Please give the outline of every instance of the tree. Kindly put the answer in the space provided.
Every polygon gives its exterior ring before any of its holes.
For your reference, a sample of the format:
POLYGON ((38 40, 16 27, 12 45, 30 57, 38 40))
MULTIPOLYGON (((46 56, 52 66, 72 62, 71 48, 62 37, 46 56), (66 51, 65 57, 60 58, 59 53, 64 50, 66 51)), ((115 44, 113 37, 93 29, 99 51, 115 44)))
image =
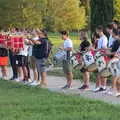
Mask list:
POLYGON ((91 30, 94 31, 94 28, 95 30, 96 26, 101 25, 105 26, 106 24, 112 21, 113 17, 113 0, 91 0, 91 30))
POLYGON ((114 10, 115 16, 114 14, 114 19, 119 21, 120 23, 120 0, 114 0, 114 10))
POLYGON ((2 6, 0 10, 0 20, 1 20, 0 22, 1 26, 8 27, 12 26, 21 27, 40 27, 42 26, 41 15, 40 8, 38 3, 41 1, 39 0, 40 1, 36 0, 1 0, 0 2, 0 6, 1 4, 2 6))
POLYGON ((45 21, 46 19, 45 23, 47 23, 46 26, 48 28, 55 31, 64 30, 77 30, 82 28, 85 27, 86 23, 85 9, 83 7, 79 7, 79 2, 80 4, 79 0, 47 0, 47 7, 46 7, 47 9, 45 19, 46 17, 45 21))

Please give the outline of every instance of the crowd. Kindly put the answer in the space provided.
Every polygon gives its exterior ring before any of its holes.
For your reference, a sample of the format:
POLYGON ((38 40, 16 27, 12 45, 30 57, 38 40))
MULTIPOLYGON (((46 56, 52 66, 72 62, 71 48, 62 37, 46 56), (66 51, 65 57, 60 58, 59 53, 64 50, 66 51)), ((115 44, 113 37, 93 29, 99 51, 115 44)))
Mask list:
MULTIPOLYGON (((46 78, 46 61, 49 57, 51 49, 52 49, 52 45, 48 38, 47 33, 45 30, 23 30, 15 28, 10 29, 12 30, 7 31, 8 34, 9 32, 8 39, 10 35, 13 36, 23 36, 24 38, 24 48, 22 49, 9 49, 5 46, 1 44, 0 45, 0 64, 2 76, 0 76, 4 79, 8 79, 8 70, 7 66, 9 65, 9 61, 10 59, 10 64, 12 68, 13 74, 12 78, 10 78, 10 80, 14 80, 18 82, 22 82, 27 85, 36 86, 40 85, 40 87, 45 88, 43 87, 47 88, 48 82, 46 78), (30 70, 34 71, 33 72, 33 79, 30 73, 30 70)), ((101 26, 98 26, 95 30, 95 31, 92 35, 91 43, 88 39, 88 31, 84 29, 80 31, 80 38, 81 42, 79 50, 79 53, 84 53, 92 48, 94 51, 96 53, 102 50, 106 51, 106 53, 101 55, 106 57, 110 60, 117 60, 118 73, 117 71, 111 72, 112 78, 112 84, 110 88, 107 87, 107 81, 108 77, 105 77, 100 74, 99 70, 93 71, 89 71, 84 65, 80 70, 83 74, 83 85, 79 88, 77 89, 88 91, 86 90, 91 90, 90 81, 90 72, 94 72, 96 76, 96 85, 94 90, 92 91, 97 92, 102 92, 106 94, 120 96, 120 43, 120 27, 118 22, 117 21, 113 21, 107 25, 105 29, 101 26), (105 33, 107 33, 107 37, 106 35, 105 33), (116 74, 113 73, 115 72, 116 74)), ((64 44, 58 49, 65 51, 65 56, 62 62, 63 64, 63 70, 66 76, 67 81, 66 85, 61 88, 63 89, 70 89, 72 86, 73 75, 72 70, 73 72, 73 67, 71 62, 71 58, 73 49, 73 44, 71 39, 70 39, 67 31, 62 31, 60 32, 62 40, 64 40, 64 44)), ((1 35, 2 34, 6 31, 1 31, 1 35)))

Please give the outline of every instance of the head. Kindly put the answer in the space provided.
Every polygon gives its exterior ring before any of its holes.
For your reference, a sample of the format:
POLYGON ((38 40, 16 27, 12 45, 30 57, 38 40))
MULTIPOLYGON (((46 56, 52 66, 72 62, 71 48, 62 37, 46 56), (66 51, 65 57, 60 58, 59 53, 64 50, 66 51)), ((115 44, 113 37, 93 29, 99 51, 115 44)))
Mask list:
POLYGON ((68 32, 66 31, 61 31, 60 33, 63 40, 66 40, 68 37, 68 32))
POLYGON ((119 22, 116 20, 115 20, 111 23, 113 24, 113 28, 115 29, 119 28, 118 27, 119 22))
POLYGON ((106 31, 108 34, 112 34, 113 26, 112 22, 111 24, 110 22, 106 27, 106 31))
POLYGON ((92 45, 96 45, 97 41, 100 37, 96 32, 92 34, 92 38, 91 41, 92 45))
POLYGON ((117 29, 113 29, 112 33, 112 37, 115 39, 119 39, 119 33, 117 29))
POLYGON ((102 36, 104 34, 103 31, 103 27, 101 25, 96 28, 96 33, 100 36, 102 36))
POLYGON ((41 38, 47 38, 48 36, 47 35, 47 31, 45 30, 36 30, 36 34, 41 38))
POLYGON ((88 31, 85 29, 84 29, 80 31, 80 40, 85 41, 83 40, 88 40, 88 31))

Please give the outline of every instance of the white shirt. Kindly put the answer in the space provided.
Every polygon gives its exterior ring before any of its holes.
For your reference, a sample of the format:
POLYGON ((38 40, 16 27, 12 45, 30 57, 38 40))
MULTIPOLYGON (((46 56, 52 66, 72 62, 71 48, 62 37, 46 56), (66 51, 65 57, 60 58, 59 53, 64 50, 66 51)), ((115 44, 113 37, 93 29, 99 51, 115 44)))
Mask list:
POLYGON ((120 47, 119 47, 116 53, 116 55, 120 60, 120 47))
MULTIPOLYGON (((64 43, 64 49, 69 48, 73 48, 73 44, 71 38, 70 40, 69 38, 65 40, 64 43)), ((72 54, 72 50, 70 53, 70 57, 72 54)), ((67 54, 67 53, 66 52, 66 54, 67 54)))
POLYGON ((103 37, 102 35, 98 41, 98 49, 107 48, 108 40, 106 36, 104 34, 103 37))
MULTIPOLYGON (((28 51, 28 55, 31 56, 32 56, 32 51, 33 47, 34 46, 30 45, 28 51)), ((36 36, 36 37, 33 38, 33 40, 38 40, 40 38, 36 36)))
POLYGON ((115 39, 111 36, 113 35, 110 35, 108 43, 108 47, 111 47, 115 39))
MULTIPOLYGON (((29 46, 25 44, 24 43, 24 48, 21 50, 20 51, 18 54, 19 55, 27 56, 28 54, 28 50, 29 46)), ((25 41, 28 41, 26 38, 25 41)))

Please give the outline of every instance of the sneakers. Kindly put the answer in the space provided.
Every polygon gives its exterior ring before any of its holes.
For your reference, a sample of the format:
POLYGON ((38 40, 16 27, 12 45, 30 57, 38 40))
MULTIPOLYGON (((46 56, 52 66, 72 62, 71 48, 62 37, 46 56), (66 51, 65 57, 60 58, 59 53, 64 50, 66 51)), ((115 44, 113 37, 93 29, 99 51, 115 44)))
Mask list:
POLYGON ((9 79, 12 80, 10 81, 17 79, 17 77, 13 77, 9 79))
POLYGON ((110 88, 105 91, 103 91, 104 94, 111 95, 115 95, 116 91, 112 88, 110 88))
POLYGON ((97 88, 93 89, 93 92, 97 92, 101 89, 99 87, 95 87, 97 88))
POLYGON ((47 88, 47 84, 45 83, 40 83, 40 88, 47 88))
POLYGON ((10 79, 6 76, 4 76, 3 78, 4 80, 8 80, 10 79))
POLYGON ((120 97, 120 93, 116 93, 115 97, 116 95, 116 97, 120 97))
POLYGON ((36 81, 34 81, 29 85, 32 86, 36 86, 40 85, 40 83, 36 81))
POLYGON ((89 91, 90 89, 88 85, 83 85, 79 88, 77 89, 82 90, 89 91))
POLYGON ((68 85, 66 85, 61 88, 63 89, 71 89, 72 87, 68 85))

